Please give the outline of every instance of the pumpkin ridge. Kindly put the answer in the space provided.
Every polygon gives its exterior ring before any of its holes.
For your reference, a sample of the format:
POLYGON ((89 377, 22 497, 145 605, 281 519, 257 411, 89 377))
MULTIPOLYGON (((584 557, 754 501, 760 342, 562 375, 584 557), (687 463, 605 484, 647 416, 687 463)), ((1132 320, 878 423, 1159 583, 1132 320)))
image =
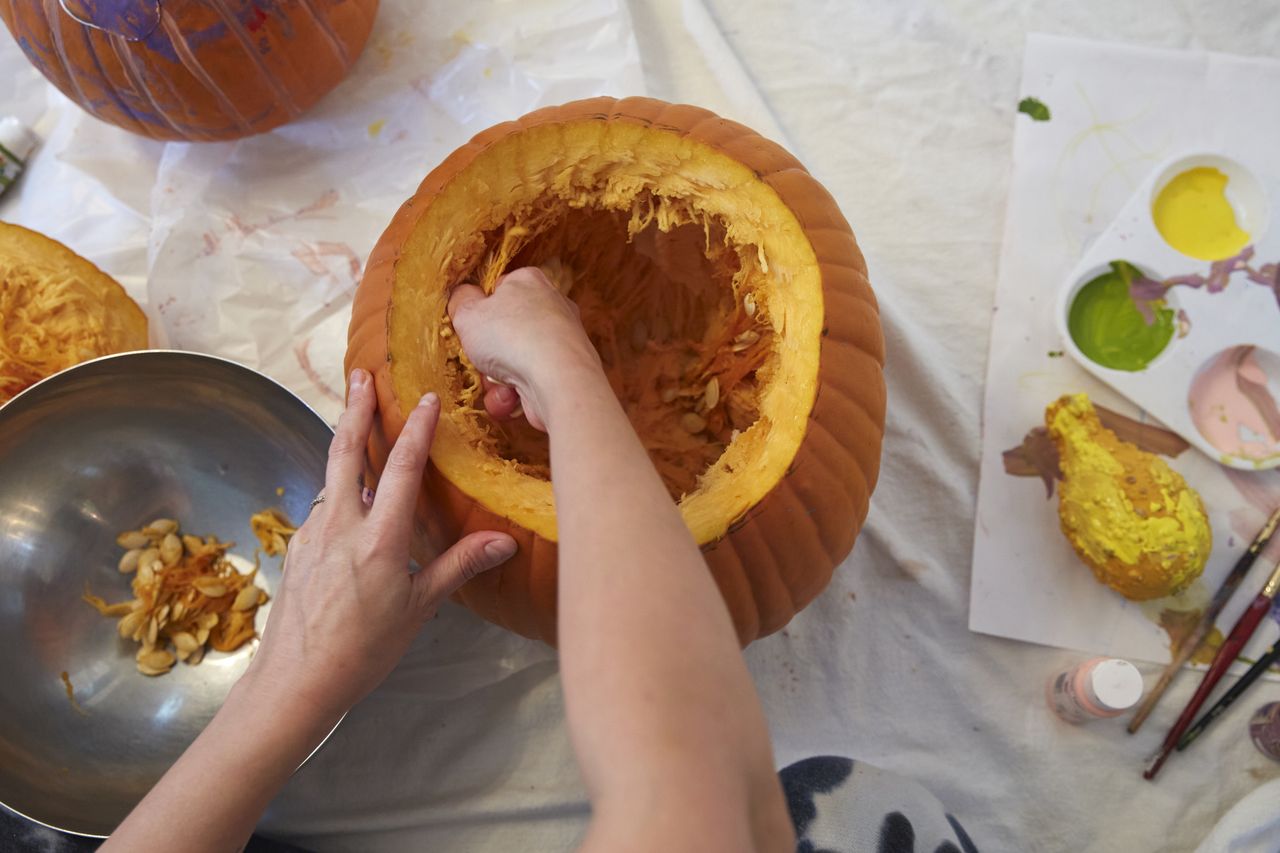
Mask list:
MULTIPOLYGON (((842 558, 840 541, 843 537, 843 531, 837 527, 822 525, 815 515, 819 511, 845 517, 862 515, 866 511, 858 497, 871 487, 866 474, 856 459, 846 467, 856 469, 856 473, 822 464, 816 457, 824 454, 813 453, 798 459, 797 477, 789 478, 785 485, 796 494, 797 498, 805 508, 813 507, 815 514, 812 518, 820 541, 832 562, 838 562, 842 558), (847 505, 848 512, 831 511, 831 502, 840 500, 847 505)), ((815 435, 814 441, 833 441, 828 432, 819 430, 815 435)), ((846 449, 837 442, 835 446, 842 450, 846 449)))
MULTIPOLYGON (((735 553, 742 565, 742 570, 752 578, 760 574, 773 574, 778 580, 777 588, 786 596, 786 608, 774 606, 768 608, 782 613, 781 619, 765 619, 765 608, 772 599, 765 599, 765 603, 756 603, 756 616, 758 620, 760 633, 772 633, 790 621, 787 611, 794 615, 803 604, 792 589, 791 574, 806 573, 814 568, 805 562, 780 560, 768 537, 755 524, 740 529, 736 536, 745 547, 747 555, 735 546, 735 553), (769 559, 763 570, 758 556, 752 559, 749 555, 758 555, 762 551, 768 555, 769 559)), ((772 515, 762 502, 762 510, 757 514, 761 517, 772 515)))
MULTIPOLYGON (((315 23, 319 31, 342 67, 349 67, 352 63, 344 43, 333 30, 326 18, 320 14, 310 0, 299 0, 300 4, 315 23)), ((359 9, 358 4, 355 8, 359 9)))
MULTIPOLYGON (((176 133, 180 133, 178 126, 161 108, 139 71, 126 41, 117 34, 107 34, 107 42, 133 88, 143 94, 156 114, 176 133)), ((90 43, 89 49, 94 58, 96 66, 105 76, 105 72, 90 43)), ((120 103, 121 109, 133 113, 124 104, 120 103)), ((85 33, 86 42, 90 41, 87 29, 85 33)))
MULTIPOLYGON (((62 31, 57 18, 49 18, 49 5, 57 6, 59 0, 40 0, 43 13, 45 18, 49 23, 49 30, 53 40, 54 53, 62 64, 69 69, 72 67, 62 31)), ((78 96, 78 101, 85 102, 90 100, 81 86, 73 71, 68 70, 68 81, 78 96)), ((130 119, 137 122, 132 112, 125 104, 120 104, 130 119)), ((14 0, 10 0, 11 15, 15 13, 13 5, 14 0)))
MULTIPOLYGON (((854 465, 861 481, 858 485, 862 487, 859 491, 869 491, 872 485, 867 479, 862 460, 858 454, 859 447, 856 443, 847 444, 834 434, 824 421, 825 419, 811 416, 809 420, 811 427, 816 427, 818 431, 832 441, 854 460, 854 465)), ((861 410, 865 415, 865 410, 857 401, 851 401, 856 409, 861 410)), ((874 423, 874 419, 868 416, 868 420, 874 423)), ((841 483, 847 488, 849 484, 841 483)))
MULTIPOLYGON (((140 127, 144 126, 148 123, 140 118, 136 109, 117 93, 113 87, 108 85, 104 87, 108 97, 140 127)), ((107 73, 99 57, 94 44, 94 37, 87 28, 82 28, 82 33, 86 54, 100 74, 106 77, 107 73)), ((104 34, 109 42, 110 44, 110 34, 104 34)))
POLYGON ((758 636, 763 628, 764 616, 760 602, 765 599, 761 597, 755 574, 748 569, 737 550, 730 544, 727 536, 717 542, 715 548, 709 553, 704 552, 704 558, 712 572, 713 576, 719 587, 721 574, 731 573, 736 577, 741 577, 750 595, 741 601, 739 610, 733 610, 726 595, 726 605, 730 607, 730 616, 734 624, 740 643, 745 644, 751 637, 758 636), (733 614, 739 614, 736 619, 733 614))
MULTIPOLYGON (((232 33, 265 86, 274 96, 276 102, 285 108, 291 119, 297 117, 302 112, 289 94, 266 66, 261 55, 236 15, 230 11, 223 0, 207 0, 212 6, 227 22, 228 30, 232 33)), ((303 5, 307 6, 306 0, 301 0, 303 5)), ((314 13, 309 7, 307 12, 314 13)))
POLYGON ((252 129, 247 119, 230 101, 225 94, 199 62, 176 22, 167 10, 161 6, 161 25, 182 65, 214 98, 218 102, 224 113, 242 132, 248 132, 252 129))
POLYGON ((782 615, 780 620, 776 614, 795 613, 794 601, 789 588, 776 573, 755 571, 748 567, 731 534, 727 534, 717 544, 714 554, 717 559, 732 559, 745 577, 752 592, 751 606, 755 612, 754 626, 750 623, 745 624, 743 633, 750 636, 771 632, 787 622, 787 616, 782 615), (782 607, 774 604, 782 598, 782 607), (724 555, 719 553, 723 547, 724 555))

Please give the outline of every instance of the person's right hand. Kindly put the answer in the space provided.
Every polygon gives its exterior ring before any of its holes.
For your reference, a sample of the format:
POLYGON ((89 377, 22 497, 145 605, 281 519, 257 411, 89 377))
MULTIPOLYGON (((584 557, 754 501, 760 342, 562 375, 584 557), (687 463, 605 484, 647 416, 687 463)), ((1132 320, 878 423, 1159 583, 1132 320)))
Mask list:
POLYGON ((452 292, 448 307, 453 326, 469 359, 486 377, 485 407, 493 417, 508 417, 520 407, 534 428, 545 430, 548 413, 547 391, 580 374, 582 369, 600 372, 600 359, 582 327, 577 306, 560 293, 537 267, 526 267, 504 274, 488 297, 475 285, 461 285, 452 292))

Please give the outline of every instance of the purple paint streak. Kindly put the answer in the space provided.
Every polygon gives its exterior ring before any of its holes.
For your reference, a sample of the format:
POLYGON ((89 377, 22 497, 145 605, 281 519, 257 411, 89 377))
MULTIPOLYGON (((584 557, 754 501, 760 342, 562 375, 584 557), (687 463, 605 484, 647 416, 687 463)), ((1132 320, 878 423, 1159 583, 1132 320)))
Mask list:
POLYGON ((142 41, 159 26, 161 17, 160 0, 59 0, 64 11, 80 23, 120 36, 129 41, 142 41))

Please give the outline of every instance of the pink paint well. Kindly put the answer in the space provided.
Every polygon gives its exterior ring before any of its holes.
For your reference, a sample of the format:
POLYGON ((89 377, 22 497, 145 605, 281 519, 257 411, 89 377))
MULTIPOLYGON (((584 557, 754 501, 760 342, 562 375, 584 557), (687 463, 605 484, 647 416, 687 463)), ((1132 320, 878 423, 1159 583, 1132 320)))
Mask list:
POLYGON ((1280 355, 1253 347, 1234 347, 1215 356, 1199 371, 1192 384, 1188 403, 1193 422, 1209 444, 1225 454, 1257 461, 1269 460, 1280 453, 1280 355))

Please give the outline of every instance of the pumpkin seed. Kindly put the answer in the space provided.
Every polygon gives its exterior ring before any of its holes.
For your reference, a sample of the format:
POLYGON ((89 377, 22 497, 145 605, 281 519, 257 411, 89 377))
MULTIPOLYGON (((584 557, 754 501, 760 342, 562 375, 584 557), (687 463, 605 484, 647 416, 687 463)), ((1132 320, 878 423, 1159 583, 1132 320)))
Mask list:
POLYGON ((180 655, 189 655, 201 646, 196 640, 194 635, 188 632, 176 632, 171 638, 180 655))
POLYGON ((219 598, 227 594, 227 588, 224 582, 212 578, 200 577, 193 580, 193 585, 203 594, 209 598, 219 598))
POLYGON ((732 347, 732 351, 736 353, 744 351, 756 343, 760 340, 760 335, 756 330, 748 329, 735 337, 732 347))
POLYGON ((205 650, 203 645, 199 645, 186 659, 186 663, 190 665, 196 665, 202 660, 205 650))
POLYGON ((750 318, 752 318, 756 315, 757 306, 755 297, 753 293, 747 293, 744 297, 743 303, 746 315, 750 318))
POLYGON ((258 602, 258 595, 259 591, 257 587, 252 585, 248 585, 239 591, 232 605, 232 611, 244 611, 256 606, 258 602))
POLYGON ((696 413, 688 412, 681 417, 681 425, 688 433, 695 434, 701 432, 706 428, 706 421, 696 413))
POLYGON ((709 410, 715 407, 719 401, 719 393, 720 389, 718 377, 712 377, 708 383, 704 392, 703 399, 703 404, 705 409, 709 410))
POLYGON ((132 637, 144 623, 146 618, 146 614, 145 610, 137 609, 123 617, 118 624, 118 631, 121 637, 128 639, 132 637))
POLYGON ((170 567, 176 564, 181 558, 183 554, 183 545, 181 540, 173 531, 165 534, 158 550, 159 556, 165 567, 170 567))
POLYGON ((661 399, 663 403, 672 403, 676 398, 679 390, 673 386, 665 389, 661 393, 661 399))
POLYGON ((137 583, 141 586, 147 586, 153 583, 155 579, 154 562, 148 562, 146 563, 140 563, 137 573, 137 583))
POLYGON ((161 518, 155 520, 141 530, 143 533, 151 537, 163 537, 168 534, 174 533, 178 528, 178 521, 171 519, 161 518))
POLYGON ((144 533, 140 531, 127 531, 119 535, 116 540, 118 545, 123 548, 130 550, 144 548, 150 544, 150 538, 144 533))
POLYGON ((167 650, 157 649, 140 656, 137 661, 137 669, 145 675, 153 676, 163 674, 169 671, 175 661, 174 655, 167 650))
POLYGON ((191 535, 182 535, 181 540, 187 553, 195 556, 203 552, 205 546, 203 541, 198 537, 191 535))
POLYGON ((131 549, 122 556, 118 564, 118 570, 122 573, 131 573, 137 570, 139 563, 139 559, 142 553, 141 549, 131 549))

